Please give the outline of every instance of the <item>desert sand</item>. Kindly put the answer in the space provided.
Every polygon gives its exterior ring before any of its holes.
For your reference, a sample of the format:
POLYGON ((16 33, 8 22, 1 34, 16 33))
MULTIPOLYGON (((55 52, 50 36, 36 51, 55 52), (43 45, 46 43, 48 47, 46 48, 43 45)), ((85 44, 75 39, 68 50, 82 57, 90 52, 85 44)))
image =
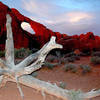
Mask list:
MULTIPOLYGON (((57 83, 59 85, 60 82, 62 82, 66 83, 66 89, 72 89, 79 90, 79 89, 85 92, 87 92, 91 90, 92 89, 100 89, 100 65, 95 65, 97 66, 92 65, 89 60, 90 60, 90 57, 81 57, 81 59, 80 60, 73 62, 78 65, 83 64, 87 64, 91 65, 92 69, 92 72, 84 74, 84 76, 82 73, 80 68, 76 73, 66 72, 64 70, 64 65, 60 66, 57 66, 52 69, 54 70, 51 70, 46 67, 44 67, 38 71, 38 75, 37 78, 42 80, 51 82, 52 84, 57 83)), ((16 86, 16 83, 8 82, 5 87, 1 88, 0 91, 0 100, 22 100, 18 90, 16 86)), ((23 91, 25 96, 24 99, 27 100, 44 100, 42 94, 41 96, 41 92, 37 91, 34 89, 21 85, 23 91)), ((46 100, 62 100, 60 99, 59 99, 53 96, 46 94, 46 100)), ((100 100, 100 96, 92 99, 90 100, 100 100)))

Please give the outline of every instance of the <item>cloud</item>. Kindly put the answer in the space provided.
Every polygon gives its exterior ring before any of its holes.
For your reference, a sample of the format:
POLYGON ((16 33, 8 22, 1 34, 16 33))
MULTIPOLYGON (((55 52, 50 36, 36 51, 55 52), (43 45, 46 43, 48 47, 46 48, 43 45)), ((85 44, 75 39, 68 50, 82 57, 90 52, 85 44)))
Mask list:
POLYGON ((69 20, 71 22, 75 22, 80 20, 83 19, 87 18, 88 20, 91 16, 89 14, 79 11, 70 11, 66 8, 62 7, 52 3, 53 2, 51 2, 44 0, 41 2, 41 0, 33 0, 35 1, 31 0, 27 1, 28 0, 21 0, 23 1, 22 6, 24 9, 25 10, 29 12, 30 12, 31 16, 30 16, 33 20, 35 19, 37 21, 43 22, 44 20, 44 23, 50 23, 50 24, 54 23, 65 22, 69 20))
POLYGON ((93 16, 87 13, 81 12, 71 12, 66 15, 69 17, 69 21, 72 23, 79 22, 82 20, 88 19, 89 21, 93 16))
POLYGON ((51 17, 48 15, 53 15, 54 14, 55 16, 55 13, 60 13, 60 10, 62 13, 62 8, 58 8, 60 7, 56 5, 56 7, 54 4, 47 2, 49 0, 45 1, 47 0, 43 0, 41 3, 41 0, 33 0, 35 1, 31 0, 27 1, 29 0, 22 0, 22 7, 26 10, 32 14, 37 15, 35 16, 48 17, 48 16, 51 17))
MULTIPOLYGON (((100 25, 98 22, 99 20, 100 14, 98 18, 97 16, 98 14, 96 12, 80 10, 81 9, 77 10, 78 9, 73 10, 66 7, 63 7, 57 4, 57 2, 55 3, 54 4, 53 0, 49 1, 50 0, 42 0, 44 1, 38 0, 22 0, 22 5, 23 9, 30 13, 29 16, 31 19, 39 22, 43 24, 54 31, 58 31, 62 33, 73 34, 79 34, 85 32, 91 31, 96 32, 100 32, 99 28, 98 30, 98 25, 100 25)), ((79 2, 77 3, 81 3, 84 1, 79 0, 75 3, 79 2)), ((71 2, 75 2, 75 0, 71 0, 71 2)), ((85 4, 88 2, 85 0, 85 4)), ((88 3, 90 3, 90 0, 89 1, 88 3)), ((83 5, 84 6, 85 8, 85 5, 83 5)), ((68 6, 70 6, 69 4, 68 6)))

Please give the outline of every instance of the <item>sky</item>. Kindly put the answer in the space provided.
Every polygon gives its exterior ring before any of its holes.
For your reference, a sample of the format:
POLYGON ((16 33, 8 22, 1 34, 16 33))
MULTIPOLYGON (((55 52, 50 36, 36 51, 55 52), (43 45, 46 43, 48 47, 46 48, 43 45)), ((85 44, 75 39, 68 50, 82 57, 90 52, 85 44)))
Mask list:
MULTIPOLYGON (((83 33, 90 32, 90 31, 97 35, 100 35, 100 0, 0 0, 1 1, 5 4, 9 6, 11 8, 15 8, 19 10, 22 14, 30 18, 35 21, 39 22, 43 24, 48 28, 54 31, 55 31, 66 34, 70 35, 79 34, 83 33)), ((32 32, 32 31, 28 25, 27 23, 23 23, 23 28, 25 28, 27 30, 32 32)))

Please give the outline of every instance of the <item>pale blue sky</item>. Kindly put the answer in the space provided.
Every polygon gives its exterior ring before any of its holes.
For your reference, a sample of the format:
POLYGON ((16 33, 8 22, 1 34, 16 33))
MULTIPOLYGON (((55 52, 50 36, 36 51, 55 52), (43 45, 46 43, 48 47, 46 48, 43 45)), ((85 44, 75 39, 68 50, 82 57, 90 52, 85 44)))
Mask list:
POLYGON ((70 35, 75 34, 85 33, 89 31, 91 31, 98 35, 100 34, 100 0, 0 0, 1 1, 5 4, 9 6, 11 8, 15 8, 19 10, 22 14, 32 19, 33 20, 37 21, 43 24, 54 31, 57 31, 62 33, 66 33, 70 35))

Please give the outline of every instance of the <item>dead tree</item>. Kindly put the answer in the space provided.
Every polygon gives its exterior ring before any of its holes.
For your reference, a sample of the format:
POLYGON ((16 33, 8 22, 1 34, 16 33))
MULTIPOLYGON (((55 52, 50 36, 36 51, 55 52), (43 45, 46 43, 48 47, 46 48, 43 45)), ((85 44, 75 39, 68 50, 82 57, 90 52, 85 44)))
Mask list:
POLYGON ((53 49, 58 48, 62 48, 62 46, 61 45, 56 43, 55 41, 55 37, 51 37, 50 41, 43 46, 39 51, 33 54, 32 54, 26 58, 21 62, 19 64, 15 65, 14 60, 14 48, 13 39, 11 23, 12 19, 10 16, 10 15, 7 14, 7 20, 6 24, 7 30, 7 37, 5 51, 5 61, 1 59, 0 60, 0 87, 5 86, 6 82, 9 81, 16 82, 17 84, 17 86, 22 97, 24 96, 19 84, 20 83, 35 89, 42 92, 42 94, 47 93, 51 95, 56 96, 58 98, 62 98, 64 100, 85 100, 87 98, 92 98, 100 95, 100 90, 94 91, 96 90, 92 90, 89 92, 85 93, 81 91, 78 91, 68 90, 60 88, 56 85, 52 85, 51 83, 39 80, 35 78, 30 75, 28 75, 35 71, 41 68, 44 63, 44 61, 48 53, 53 49), (33 60, 35 60, 36 61, 32 63, 33 60))

